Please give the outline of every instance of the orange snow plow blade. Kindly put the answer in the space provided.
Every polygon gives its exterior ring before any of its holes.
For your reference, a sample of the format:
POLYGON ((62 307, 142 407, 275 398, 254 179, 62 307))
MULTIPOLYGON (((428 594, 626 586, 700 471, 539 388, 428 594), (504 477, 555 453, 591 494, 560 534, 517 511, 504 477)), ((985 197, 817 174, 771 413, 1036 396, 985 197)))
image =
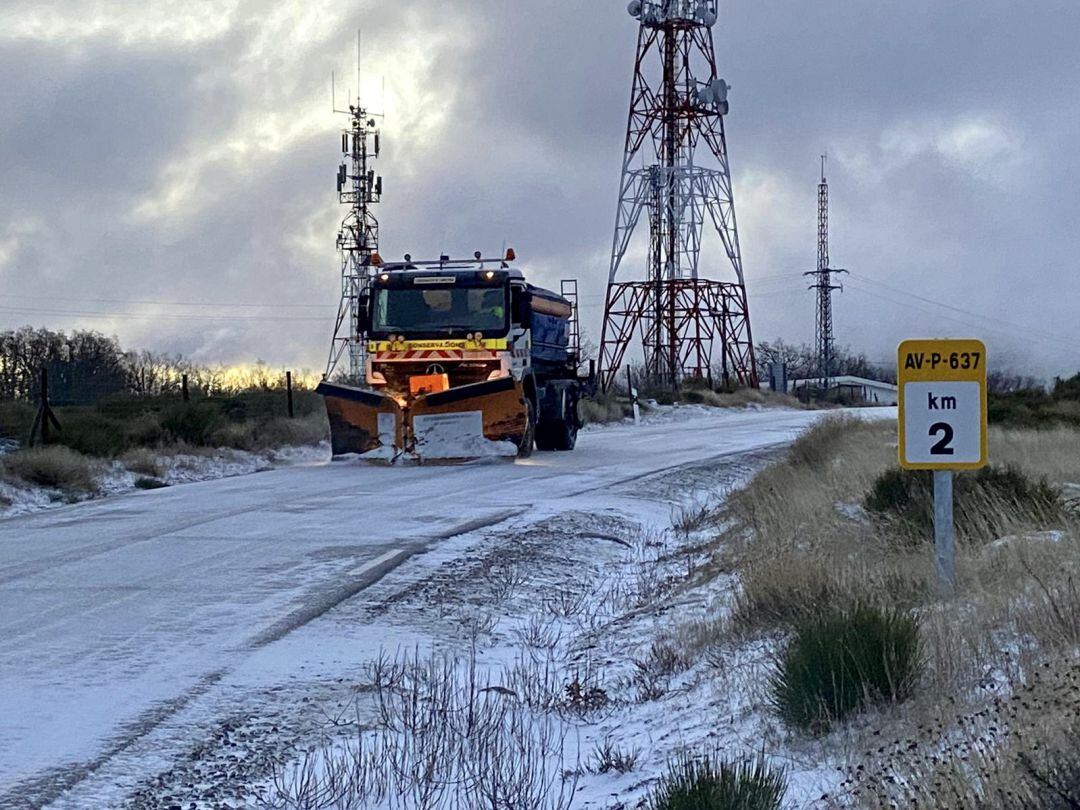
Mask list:
POLYGON ((404 448, 404 410, 394 398, 378 393, 349 386, 323 382, 316 391, 324 397, 330 425, 332 452, 335 457, 352 454, 365 455, 393 460, 404 448))
POLYGON ((335 457, 354 454, 377 460, 392 461, 403 454, 419 460, 464 460, 488 457, 516 457, 527 432, 529 415, 524 390, 519 382, 509 377, 421 395, 404 408, 393 397, 353 387, 323 382, 316 391, 325 399, 330 424, 332 449, 335 457))
POLYGON ((528 411, 523 387, 511 377, 464 386, 422 396, 409 407, 407 430, 411 435, 411 451, 420 459, 460 460, 487 457, 515 457, 528 427, 528 411))

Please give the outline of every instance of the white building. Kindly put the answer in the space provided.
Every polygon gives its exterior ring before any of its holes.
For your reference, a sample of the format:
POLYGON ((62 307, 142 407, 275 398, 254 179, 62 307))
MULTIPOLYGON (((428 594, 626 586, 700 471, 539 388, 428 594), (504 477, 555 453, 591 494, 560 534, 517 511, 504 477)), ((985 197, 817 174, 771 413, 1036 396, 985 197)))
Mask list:
MULTIPOLYGON (((898 387, 892 384, 860 377, 850 376, 838 376, 831 379, 830 393, 835 392, 846 399, 851 400, 860 400, 869 405, 894 406, 898 404, 898 387)), ((796 395, 806 387, 817 388, 820 381, 816 378, 807 380, 794 380, 789 383, 789 391, 796 395)))

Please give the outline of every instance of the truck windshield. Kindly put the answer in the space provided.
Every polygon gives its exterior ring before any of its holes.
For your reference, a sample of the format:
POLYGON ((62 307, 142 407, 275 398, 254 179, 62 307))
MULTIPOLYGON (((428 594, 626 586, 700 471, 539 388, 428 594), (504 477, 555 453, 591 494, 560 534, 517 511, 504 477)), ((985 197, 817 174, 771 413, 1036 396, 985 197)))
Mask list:
POLYGON ((501 286, 480 288, 453 287, 380 289, 376 292, 373 311, 372 331, 376 333, 393 334, 476 332, 496 332, 501 335, 507 332, 507 290, 501 286))

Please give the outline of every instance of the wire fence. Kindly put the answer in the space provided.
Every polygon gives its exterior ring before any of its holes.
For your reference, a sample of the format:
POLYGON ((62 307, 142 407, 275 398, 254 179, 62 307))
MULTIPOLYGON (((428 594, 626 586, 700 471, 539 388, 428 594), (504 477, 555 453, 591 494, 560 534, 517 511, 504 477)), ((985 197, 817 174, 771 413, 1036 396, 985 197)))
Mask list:
POLYGON ((211 427, 219 433, 223 426, 307 417, 321 410, 320 398, 313 392, 319 379, 309 372, 273 369, 262 362, 243 367, 204 367, 177 356, 122 351, 115 339, 91 332, 59 333, 30 328, 0 333, 0 438, 26 444, 87 441, 113 447, 150 443, 158 437, 185 436, 196 443, 210 438, 211 427), (125 441, 105 441, 109 432, 123 434, 125 441))
POLYGON ((193 384, 187 375, 182 375, 176 389, 152 394, 134 394, 109 379, 59 376, 58 386, 49 366, 43 366, 29 397, 0 402, 0 439, 9 439, 32 446, 57 441, 68 444, 66 432, 85 433, 88 427, 98 431, 137 432, 147 426, 173 423, 219 425, 305 418, 321 410, 320 398, 309 388, 295 388, 292 372, 286 371, 264 388, 209 394, 193 384))

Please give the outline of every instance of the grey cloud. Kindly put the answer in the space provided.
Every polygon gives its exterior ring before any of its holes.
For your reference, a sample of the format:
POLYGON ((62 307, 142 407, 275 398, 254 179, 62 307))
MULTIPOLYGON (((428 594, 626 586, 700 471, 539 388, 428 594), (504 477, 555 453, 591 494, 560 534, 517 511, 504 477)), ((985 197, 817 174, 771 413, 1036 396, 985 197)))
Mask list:
MULTIPOLYGON (((818 152, 829 148, 834 196, 834 257, 866 277, 980 313, 993 320, 946 320, 946 313, 868 282, 854 283, 836 305, 840 339, 885 360, 900 337, 985 329, 995 346, 1049 374, 1080 366, 1080 355, 1062 342, 1080 340, 1074 305, 1080 286, 1072 270, 1080 245, 1075 230, 1080 120, 1071 80, 1080 65, 1073 39, 1080 22, 1077 4, 1037 0, 1021 10, 1003 0, 858 3, 725 0, 717 40, 721 73, 733 84, 729 139, 757 337, 809 339, 813 326, 812 299, 797 274, 814 263, 814 199, 818 152), (935 142, 972 120, 999 127, 1010 139, 1003 153, 980 164, 977 144, 935 142), (1029 324, 1038 332, 1018 339, 1003 321, 1029 324), (757 198, 766 185, 781 196, 757 198)), ((140 224, 127 217, 133 205, 161 187, 164 155, 199 155, 218 146, 246 120, 256 125, 270 102, 286 112, 328 97, 328 71, 350 62, 352 25, 326 30, 294 49, 276 50, 261 21, 275 5, 242 7, 226 34, 196 45, 156 41, 151 49, 94 40, 69 53, 63 44, 0 42, 0 68, 15 79, 0 90, 0 164, 5 167, 0 229, 26 219, 48 223, 49 239, 21 248, 0 276, 8 290, 26 295, 43 285, 74 295, 100 290, 162 300, 332 302, 337 289, 332 178, 337 159, 334 126, 237 165, 227 160, 204 168, 190 206, 176 221, 140 224), (78 126, 85 132, 84 163, 71 170, 50 146, 53 131, 78 126), (325 228, 322 246, 295 247, 313 226, 325 228)), ((622 0, 455 4, 414 2, 356 4, 352 19, 363 27, 369 67, 418 38, 434 58, 420 83, 447 118, 436 128, 389 121, 382 170, 387 199, 380 209, 385 254, 493 251, 506 239, 552 283, 564 274, 582 276, 589 332, 598 333, 636 34, 622 0)), ((116 322, 124 341, 233 361, 262 357, 272 362, 318 366, 331 324, 289 320, 277 325, 243 320, 232 324, 116 322)))

